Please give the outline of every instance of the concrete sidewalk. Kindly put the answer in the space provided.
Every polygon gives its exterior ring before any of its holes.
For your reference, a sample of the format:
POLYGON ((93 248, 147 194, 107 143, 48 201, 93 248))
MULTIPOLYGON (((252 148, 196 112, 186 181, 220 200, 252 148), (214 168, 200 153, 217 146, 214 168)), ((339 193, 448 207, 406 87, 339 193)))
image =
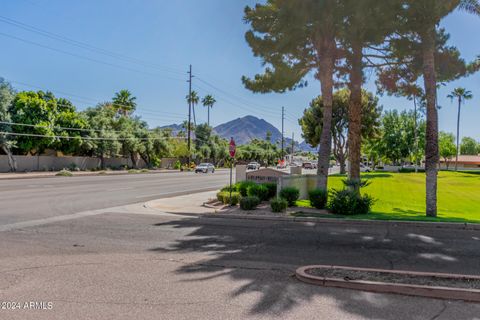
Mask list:
POLYGON ((209 208, 202 205, 207 201, 216 198, 216 193, 219 191, 210 191, 208 192, 198 193, 175 197, 156 200, 148 202, 145 205, 146 207, 158 210, 167 213, 190 214, 196 215, 201 214, 205 214, 205 215, 217 213, 217 209, 209 208))

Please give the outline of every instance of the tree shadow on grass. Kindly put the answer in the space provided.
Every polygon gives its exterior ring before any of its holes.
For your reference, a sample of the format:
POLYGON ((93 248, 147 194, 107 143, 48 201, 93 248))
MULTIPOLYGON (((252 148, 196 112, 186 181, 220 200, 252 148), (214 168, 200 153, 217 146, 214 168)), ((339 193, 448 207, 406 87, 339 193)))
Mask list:
MULTIPOLYGON (((234 282, 235 287, 229 295, 232 300, 244 295, 253 295, 258 297, 253 305, 249 306, 251 315, 283 314, 317 299, 329 300, 345 312, 367 318, 388 319, 410 318, 412 304, 425 304, 429 307, 420 308, 418 318, 430 318, 442 308, 442 303, 438 301, 392 295, 379 295, 356 291, 317 287, 301 283, 292 277, 296 268, 303 265, 318 264, 382 268, 414 269, 424 271, 460 270, 465 266, 455 254, 453 242, 437 241, 441 246, 418 242, 406 236, 407 232, 380 227, 373 228, 330 224, 322 224, 318 226, 267 221, 249 221, 218 219, 187 218, 156 224, 157 228, 179 229, 179 233, 188 233, 169 245, 149 248, 151 252, 184 254, 191 253, 202 253, 202 261, 180 266, 175 272, 179 275, 190 275, 184 281, 191 282, 193 286, 200 282, 227 277, 234 282), (416 255, 426 252, 434 252, 419 260, 416 255), (436 261, 439 257, 448 259, 436 261), (390 312, 394 307, 397 312, 390 312)), ((435 235, 427 233, 421 235, 435 240, 435 235)), ((456 319, 462 319, 461 315, 456 319)))
POLYGON ((388 173, 365 173, 367 174, 362 174, 362 178, 365 179, 370 179, 385 178, 389 178, 393 177, 393 175, 388 173))

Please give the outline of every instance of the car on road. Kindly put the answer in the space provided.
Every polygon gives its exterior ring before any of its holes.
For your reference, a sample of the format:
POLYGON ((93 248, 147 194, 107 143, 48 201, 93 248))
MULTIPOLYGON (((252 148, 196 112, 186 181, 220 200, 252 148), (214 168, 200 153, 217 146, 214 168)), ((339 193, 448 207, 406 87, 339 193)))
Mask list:
POLYGON ((363 172, 368 172, 366 173, 372 172, 372 170, 369 166, 362 163, 360 165, 360 171, 363 172))
POLYGON ((303 168, 306 169, 315 169, 317 168, 317 164, 313 162, 304 162, 302 165, 303 168))
POLYGON ((261 165, 257 162, 250 162, 247 166, 247 170, 259 170, 261 165))
POLYGON ((215 171, 215 167, 213 164, 209 163, 200 163, 195 169, 195 173, 210 173, 208 172, 214 173, 215 171))

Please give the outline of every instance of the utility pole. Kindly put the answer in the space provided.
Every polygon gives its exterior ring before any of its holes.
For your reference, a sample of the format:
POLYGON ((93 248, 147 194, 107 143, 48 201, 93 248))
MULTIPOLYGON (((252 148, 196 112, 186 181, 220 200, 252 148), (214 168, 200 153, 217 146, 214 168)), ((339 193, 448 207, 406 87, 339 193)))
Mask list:
POLYGON ((286 108, 282 107, 282 133, 281 150, 281 160, 284 160, 284 128, 285 113, 285 109, 286 108))
POLYGON ((293 163, 294 153, 294 143, 295 145, 294 137, 294 133, 292 133, 291 151, 291 163, 293 163))
POLYGON ((192 105, 191 101, 192 87, 192 77, 193 79, 192 70, 192 65, 190 65, 188 75, 189 73, 189 80, 186 81, 189 83, 189 93, 188 98, 189 96, 188 103, 189 107, 188 118, 188 125, 187 123, 188 129, 188 144, 187 142, 188 148, 188 168, 190 168, 191 156, 190 151, 191 153, 191 117, 192 105))

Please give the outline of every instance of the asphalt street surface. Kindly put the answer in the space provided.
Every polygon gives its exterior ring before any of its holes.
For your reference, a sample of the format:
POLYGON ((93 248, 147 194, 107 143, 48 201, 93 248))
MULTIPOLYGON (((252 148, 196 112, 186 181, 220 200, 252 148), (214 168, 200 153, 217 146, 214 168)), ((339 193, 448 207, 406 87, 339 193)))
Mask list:
POLYGON ((298 266, 311 264, 327 264, 395 269, 460 273, 480 275, 480 231, 397 225, 356 225, 332 223, 296 223, 203 218, 174 215, 144 208, 141 203, 153 199, 208 190, 226 184, 229 172, 218 172, 213 175, 196 175, 188 173, 176 173, 106 177, 100 176, 91 177, 12 180, 0 181, 0 319, 290 319, 480 319, 480 305, 458 301, 449 301, 318 287, 297 282, 292 276, 298 266))

